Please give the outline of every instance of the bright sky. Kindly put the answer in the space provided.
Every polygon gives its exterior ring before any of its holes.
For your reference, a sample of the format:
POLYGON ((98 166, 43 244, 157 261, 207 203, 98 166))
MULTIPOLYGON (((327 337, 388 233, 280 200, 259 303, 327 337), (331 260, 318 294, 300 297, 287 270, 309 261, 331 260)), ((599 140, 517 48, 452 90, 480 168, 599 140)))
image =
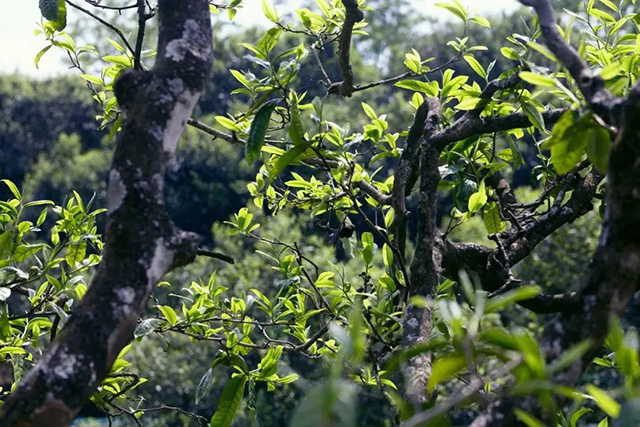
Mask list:
MULTIPOLYGON (((4 13, 0 14, 0 43, 3 53, 0 57, 0 74, 16 72, 42 78, 58 73, 63 72, 66 66, 64 62, 65 57, 60 50, 52 49, 41 59, 39 71, 34 65, 34 58, 38 51, 45 46, 44 36, 35 36, 33 32, 37 27, 37 23, 40 19, 37 0, 13 0, 11 8, 6 8, 4 13)), ((517 8, 518 4, 517 0, 462 0, 473 10, 486 16, 505 10, 517 8)), ((244 9, 240 11, 234 21, 240 23, 247 22, 253 23, 263 20, 260 0, 244 0, 244 9)), ((433 6, 438 0, 418 0, 421 5, 427 3, 426 12, 442 15, 443 11, 433 6)), ((70 20, 74 20, 75 11, 71 11, 70 20)), ((286 11, 284 7, 278 7, 281 13, 286 11)))

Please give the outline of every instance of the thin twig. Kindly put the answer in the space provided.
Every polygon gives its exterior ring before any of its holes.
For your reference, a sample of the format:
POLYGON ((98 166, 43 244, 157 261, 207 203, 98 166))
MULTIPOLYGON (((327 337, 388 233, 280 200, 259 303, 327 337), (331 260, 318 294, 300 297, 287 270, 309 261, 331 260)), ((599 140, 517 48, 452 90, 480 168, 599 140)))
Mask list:
POLYGON ((129 43, 127 39, 120 29, 86 9, 75 4, 69 0, 65 0, 67 4, 80 11, 86 14, 99 22, 116 33, 121 39, 125 45, 132 55, 135 55, 135 51, 129 43))

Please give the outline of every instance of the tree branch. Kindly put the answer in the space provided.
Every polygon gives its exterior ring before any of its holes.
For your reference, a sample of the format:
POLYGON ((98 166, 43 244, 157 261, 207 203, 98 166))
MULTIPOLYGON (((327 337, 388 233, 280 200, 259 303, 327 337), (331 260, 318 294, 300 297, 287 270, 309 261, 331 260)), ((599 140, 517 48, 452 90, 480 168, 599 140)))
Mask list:
POLYGON ((129 43, 127 39, 120 29, 108 22, 86 9, 73 3, 69 0, 65 0, 67 4, 91 17, 116 33, 132 55, 135 54, 135 50, 133 48, 129 43))
MULTIPOLYGON (((440 178, 438 164, 441 152, 434 146, 425 141, 421 148, 420 189, 418 212, 418 227, 414 257, 410 270, 409 296, 433 296, 438 283, 438 273, 440 262, 434 261, 437 224, 437 195, 440 178)), ((430 308, 419 307, 410 302, 406 306, 403 327, 403 348, 409 348, 428 341, 431 331, 432 312, 430 308)), ((423 353, 411 359, 406 372, 406 396, 416 406, 420 406, 427 401, 428 396, 426 392, 428 380, 431 373, 431 358, 429 353, 423 353)), ((440 105, 437 99, 431 99, 427 101, 428 109, 424 126, 424 133, 427 138, 438 129, 441 117, 440 105)), ((401 195, 404 200, 404 187, 401 195)))
MULTIPOLYGON (((449 127, 438 132, 428 139, 435 145, 442 150, 448 145, 455 142, 460 141, 475 135, 505 131, 520 128, 526 128, 533 125, 525 113, 514 113, 508 115, 482 118, 480 117, 475 118, 466 114, 449 127)), ((541 112, 546 124, 551 124, 558 120, 567 109, 554 109, 541 112)))
MULTIPOLYGON (((640 200, 640 96, 634 88, 626 99, 616 99, 605 89, 602 80, 593 73, 573 49, 566 44, 556 29, 551 2, 547 0, 521 0, 523 4, 535 7, 546 45, 569 71, 593 110, 618 128, 617 136, 610 153, 605 206, 605 217, 598 246, 578 296, 577 309, 564 311, 546 327, 540 347, 548 360, 552 360, 574 345, 588 338, 591 345, 590 350, 565 370, 556 375, 555 382, 570 386, 577 382, 600 349, 607 335, 610 318, 619 318, 633 294, 640 286, 640 216, 636 207, 640 200)), ((494 403, 473 422, 473 427, 514 425, 515 421, 511 408, 518 406, 540 413, 543 419, 549 419, 549 415, 542 412, 532 396, 519 399, 502 399, 494 403)))
POLYGON ((353 32, 354 25, 358 22, 364 20, 364 13, 359 9, 357 0, 342 0, 345 10, 345 18, 339 39, 339 50, 338 54, 339 60, 339 67, 343 78, 343 82, 333 83, 329 88, 329 93, 338 94, 344 97, 351 97, 354 87, 354 77, 352 68, 350 62, 351 41, 353 32))
MULTIPOLYGON (((477 274, 484 289, 494 293, 513 280, 509 269, 529 255, 537 245, 562 226, 572 222, 589 212, 593 209, 592 201, 603 176, 594 170, 575 184, 571 198, 563 205, 555 204, 538 219, 518 229, 505 233, 502 242, 507 260, 503 260, 498 249, 492 249, 482 245, 444 241, 442 245, 443 261, 443 274, 453 280, 458 280, 458 272, 462 270, 477 274)), ((551 313, 574 309, 578 301, 576 294, 560 295, 542 295, 534 299, 520 302, 521 305, 538 313, 551 313)))
POLYGON ((134 68, 137 70, 143 70, 141 60, 144 37, 145 37, 146 19, 147 21, 146 11, 146 7, 145 0, 138 0, 137 8, 138 20, 138 30, 134 55, 134 68))
POLYGON ((538 20, 546 46, 567 69, 576 82, 587 102, 595 112, 605 118, 612 124, 617 123, 617 118, 613 117, 610 113, 616 100, 614 96, 606 89, 604 80, 593 72, 575 50, 567 43, 557 30, 553 7, 550 0, 520 0, 522 4, 534 8, 538 16, 538 20))

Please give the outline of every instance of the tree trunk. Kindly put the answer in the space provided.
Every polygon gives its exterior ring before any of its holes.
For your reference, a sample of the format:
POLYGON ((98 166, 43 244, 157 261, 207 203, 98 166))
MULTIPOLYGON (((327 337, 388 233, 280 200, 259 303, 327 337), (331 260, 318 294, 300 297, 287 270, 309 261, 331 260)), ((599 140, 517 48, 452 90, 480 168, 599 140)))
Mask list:
POLYGON ((178 230, 165 211, 163 192, 165 170, 207 79, 212 63, 212 42, 208 0, 160 0, 158 5, 159 27, 158 58, 152 71, 127 71, 116 81, 115 92, 124 118, 109 176, 107 226, 102 261, 87 294, 37 365, 29 372, 0 409, 0 426, 67 426, 107 374, 121 350, 131 339, 141 313, 158 281, 171 269, 189 262, 196 256, 198 236, 178 230))

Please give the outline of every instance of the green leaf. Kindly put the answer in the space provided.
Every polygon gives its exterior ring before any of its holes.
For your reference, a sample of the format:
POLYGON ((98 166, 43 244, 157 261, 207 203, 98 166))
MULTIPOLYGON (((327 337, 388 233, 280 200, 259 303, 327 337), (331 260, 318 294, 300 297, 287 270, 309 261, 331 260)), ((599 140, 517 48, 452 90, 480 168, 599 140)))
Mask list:
POLYGON ((281 384, 286 384, 294 382, 298 380, 299 379, 299 375, 297 374, 290 374, 286 376, 278 378, 276 381, 281 384))
POLYGON ((584 415, 593 411, 589 408, 582 408, 573 413, 570 419, 570 427, 577 427, 577 423, 580 418, 584 415))
POLYGON ((9 259, 13 248, 13 231, 9 230, 1 234, 0 235, 0 261, 4 260, 9 259))
POLYGON ((505 223, 500 216, 499 207, 496 202, 490 202, 485 205, 484 209, 483 218, 486 229, 488 234, 496 234, 505 231, 507 227, 505 223))
POLYGON ((281 173, 282 173, 287 166, 298 159, 312 144, 315 141, 311 140, 307 140, 300 144, 295 146, 289 150, 279 157, 274 166, 269 173, 269 184, 281 173))
POLYGON ((162 322, 162 320, 155 318, 150 318, 142 321, 136 328, 134 332, 134 338, 140 338, 148 335, 152 333, 162 322))
POLYGON ((393 265, 394 256, 393 255, 393 251, 390 246, 385 243, 383 246, 383 260, 384 264, 387 269, 391 269, 393 265))
POLYGON ((168 323, 172 326, 176 324, 178 318, 176 313, 172 307, 168 306, 158 306, 157 308, 162 312, 164 316, 168 323))
POLYGON ((542 148, 551 150, 551 159, 558 173, 565 174, 572 170, 580 160, 587 148, 589 158, 599 168, 606 170, 610 145, 609 133, 593 120, 592 115, 587 115, 575 121, 575 113, 569 111, 564 113, 554 127, 550 138, 543 144, 542 148))
POLYGON ((477 192, 473 193, 469 198, 468 203, 468 208, 469 212, 475 212, 482 208, 487 202, 487 197, 485 184, 484 180, 481 182, 477 192))
POLYGON ((432 371, 427 388, 430 393, 434 390, 437 385, 452 378, 467 366, 466 356, 462 355, 450 355, 437 359, 433 365, 432 371))
POLYGON ((454 107, 458 110, 473 110, 477 108, 479 103, 483 100, 482 99, 473 97, 474 98, 467 98, 462 101, 454 107))
POLYGON ((83 75, 79 76, 85 80, 98 85, 103 85, 104 83, 101 78, 88 74, 81 74, 83 75))
POLYGON ((34 59, 34 64, 37 70, 38 68, 39 70, 39 63, 44 54, 54 45, 49 45, 45 47, 37 53, 34 59))
POLYGON ((586 387, 588 394, 592 396, 597 404, 605 413, 611 417, 616 418, 620 415, 621 405, 604 391, 595 386, 589 383, 586 387))
POLYGON ((279 18, 276 9, 269 4, 266 0, 262 0, 262 7, 265 17, 271 21, 275 23, 279 23, 279 18))
POLYGON ((373 236, 371 232, 365 232, 361 234, 362 248, 360 252, 365 265, 369 266, 372 262, 375 250, 375 246, 373 236))
POLYGON ((68 247, 65 259, 69 265, 69 266, 73 268, 84 259, 86 252, 86 240, 82 240, 82 241, 71 243, 68 247))
POLYGON ((533 84, 537 86, 553 88, 556 87, 556 82, 554 78, 526 71, 519 72, 519 77, 523 80, 529 83, 533 84))
POLYGON ((242 399, 247 380, 247 376, 238 376, 230 379, 223 391, 218 403, 218 407, 210 422, 210 427, 229 427, 232 423, 242 399))
POLYGON ((8 308, 6 304, 2 304, 4 305, 2 316, 0 316, 0 340, 6 342, 12 335, 11 326, 8 319, 8 308))
POLYGON ((258 158, 266 136, 271 116, 277 105, 280 100, 274 99, 265 102, 256 114, 250 128, 249 136, 246 145, 246 159, 251 166, 258 158))
POLYGON ((500 51, 502 55, 508 59, 519 61, 520 57, 516 51, 512 48, 508 47, 502 47, 500 51))
POLYGON ((52 29, 58 31, 62 31, 66 27, 67 21, 67 13, 65 0, 39 0, 39 7, 43 17, 47 20, 52 29))
POLYGON ((224 127, 231 130, 236 131, 242 131, 242 127, 241 127, 232 120, 226 117, 222 116, 216 116, 215 118, 218 123, 224 127))
POLYGON ((56 21, 58 18, 59 9, 58 8, 58 0, 39 0, 39 6, 42 16, 46 19, 50 21, 56 21))
POLYGON ((211 383, 212 379, 212 368, 209 368, 200 380, 196 390, 196 395, 195 400, 196 406, 202 398, 206 393, 211 383))
POLYGON ((304 143, 304 129, 301 120, 299 107, 298 106, 297 97, 294 93, 291 100, 290 115, 291 115, 290 124, 288 131, 288 134, 295 146, 304 143))
POLYGON ((416 80, 409 80, 400 81, 394 84, 394 86, 405 89, 413 90, 413 91, 425 93, 429 96, 437 96, 438 91, 437 89, 437 85, 432 85, 428 83, 416 80))
POLYGON ((1 182, 5 183, 11 192, 17 200, 21 200, 22 198, 21 194, 16 185, 11 181, 7 179, 2 179, 1 182))
POLYGON ((462 20, 466 23, 467 19, 467 14, 466 10, 459 1, 455 0, 450 3, 436 3, 435 6, 441 8, 448 10, 450 12, 462 20))
MULTIPOLYGON (((276 45, 283 31, 280 27, 275 27, 268 30, 261 39, 258 43, 256 47, 262 52, 264 52, 267 56, 271 52, 276 45)), ((277 22, 277 19, 274 21, 277 22)))
POLYGON ((602 173, 606 173, 608 166, 609 155, 611 147, 609 132, 605 129, 601 127, 592 127, 587 132, 587 141, 586 150, 588 159, 602 173))
POLYGON ((21 347, 11 346, 8 346, 0 348, 0 355, 9 354, 25 354, 26 350, 25 349, 21 347))
POLYGON ((551 156, 552 162, 556 170, 560 174, 565 174, 571 171, 581 159, 585 149, 587 142, 582 132, 575 132, 567 132, 551 146, 551 156))
POLYGON ((486 18, 478 16, 473 16, 475 17, 472 17, 468 20, 475 22, 480 25, 487 28, 491 28, 491 24, 490 23, 486 18))
POLYGON ((24 261, 31 256, 36 254, 42 250, 46 245, 42 244, 21 244, 15 249, 14 256, 14 260, 18 262, 24 261))
POLYGON ((116 64, 126 68, 131 68, 133 65, 133 59, 126 55, 108 55, 101 58, 104 59, 102 60, 116 64))
POLYGON ((269 377, 275 374, 277 370, 277 363, 281 356, 283 349, 282 345, 269 349, 259 364, 258 368, 260 372, 263 377, 269 377))
POLYGON ((487 73, 486 72, 482 66, 472 55, 468 54, 467 54, 463 56, 464 59, 469 65, 478 75, 484 79, 488 78, 487 77, 487 73))
POLYGON ((536 106, 529 102, 522 99, 520 103, 523 109, 523 110, 531 122, 536 128, 542 132, 546 131, 545 130, 545 126, 544 119, 541 113, 536 106))
POLYGON ((536 297, 541 293, 541 288, 538 286, 532 285, 534 286, 523 286, 506 292, 488 300, 484 310, 486 314, 500 310, 510 304, 536 297))
POLYGON ((531 427, 545 427, 545 424, 527 412, 518 408, 515 408, 514 412, 518 419, 523 422, 526 426, 531 427))

